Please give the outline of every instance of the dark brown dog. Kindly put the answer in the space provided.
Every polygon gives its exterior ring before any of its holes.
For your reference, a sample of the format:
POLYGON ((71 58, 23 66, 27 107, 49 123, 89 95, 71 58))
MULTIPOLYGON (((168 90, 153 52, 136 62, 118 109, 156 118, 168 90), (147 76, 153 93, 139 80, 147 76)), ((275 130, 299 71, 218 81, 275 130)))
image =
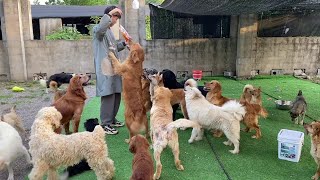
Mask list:
POLYGON ((130 141, 129 148, 130 152, 134 154, 134 157, 132 163, 132 175, 130 179, 131 180, 152 180, 154 171, 153 167, 153 163, 150 152, 149 151, 149 144, 146 138, 140 135, 137 135, 132 137, 130 141))
MULTIPOLYGON (((66 134, 70 134, 69 128, 70 124, 70 121, 73 120, 73 132, 78 132, 78 130, 80 119, 85 103, 85 101, 87 98, 86 94, 83 88, 83 84, 88 82, 91 79, 86 75, 76 75, 70 79, 70 85, 68 86, 66 94, 65 94, 55 102, 54 102, 52 106, 53 106, 62 114, 61 125, 64 125, 65 131, 66 134)), ((61 127, 57 129, 54 131, 57 133, 61 133, 61 127)))

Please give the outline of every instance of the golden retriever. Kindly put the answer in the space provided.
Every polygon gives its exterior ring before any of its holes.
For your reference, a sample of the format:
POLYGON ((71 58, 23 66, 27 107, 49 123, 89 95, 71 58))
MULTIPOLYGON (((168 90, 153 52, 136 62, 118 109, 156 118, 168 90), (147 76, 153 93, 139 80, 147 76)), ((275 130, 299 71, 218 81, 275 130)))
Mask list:
MULTIPOLYGON (((78 132, 78 129, 80 120, 84 105, 85 105, 85 101, 87 98, 86 94, 83 88, 83 84, 88 82, 91 79, 86 75, 75 75, 75 76, 71 78, 69 86, 68 86, 66 94, 65 94, 55 102, 54 102, 52 106, 54 106, 62 115, 61 123, 64 127, 65 131, 66 134, 70 134, 69 125, 70 125, 70 121, 73 120, 73 132, 78 132)), ((54 131, 57 133, 61 133, 61 127, 59 127, 54 131)))
POLYGON ((306 130, 307 134, 310 134, 311 140, 311 146, 310 153, 311 155, 314 159, 317 165, 317 169, 315 175, 311 177, 311 179, 316 180, 318 180, 320 175, 320 150, 319 152, 320 146, 320 122, 313 122, 309 124, 305 124, 304 127, 306 130))
POLYGON ((142 95, 142 89, 141 78, 143 71, 142 67, 144 59, 144 51, 140 44, 130 41, 129 43, 130 49, 130 53, 126 60, 122 63, 117 59, 112 51, 109 52, 109 59, 111 60, 115 73, 122 76, 123 84, 123 94, 125 106, 125 124, 129 131, 129 139, 126 139, 127 144, 133 136, 137 134, 142 130, 146 130, 146 136, 150 135, 149 134, 147 117, 142 95))
MULTIPOLYGON (((170 100, 170 103, 172 106, 176 104, 180 104, 180 107, 183 114, 184 118, 188 119, 189 118, 188 115, 186 108, 185 95, 184 91, 181 87, 180 89, 170 89, 172 96, 170 100)), ((158 73, 159 74, 149 75, 148 78, 150 81, 150 89, 151 99, 154 92, 154 88, 158 86, 163 87, 164 87, 163 78, 162 79, 162 74, 158 73)))
MULTIPOLYGON (((222 130, 228 139, 229 140, 223 143, 226 145, 234 145, 234 150, 230 150, 231 153, 235 154, 239 153, 240 127, 240 122, 243 118, 246 112, 244 107, 238 102, 234 100, 230 101, 226 103, 221 107, 214 105, 207 101, 198 88, 194 87, 187 86, 185 87, 186 91, 186 104, 189 116, 191 121, 197 122, 202 128, 210 130, 215 129, 222 130)), ((201 140, 203 135, 203 129, 199 132, 194 129, 188 143, 191 143, 195 140, 201 140)))
POLYGON ((150 130, 151 137, 153 144, 152 144, 154 152, 154 158, 156 162, 156 170, 154 175, 154 179, 159 179, 161 174, 162 168, 160 157, 163 150, 168 145, 172 150, 174 156, 174 160, 177 170, 185 170, 179 158, 179 147, 178 134, 175 128, 182 128, 193 127, 195 130, 200 131, 200 126, 195 122, 190 121, 186 119, 179 119, 173 122, 172 119, 172 109, 170 101, 172 95, 171 91, 167 88, 163 87, 156 87, 154 90, 154 97, 152 101, 153 105, 151 109, 150 124, 151 127, 150 130))
POLYGON ((253 104, 257 104, 262 105, 261 94, 261 87, 257 88, 256 88, 249 84, 248 84, 243 88, 243 92, 240 98, 240 102, 247 102, 253 104))

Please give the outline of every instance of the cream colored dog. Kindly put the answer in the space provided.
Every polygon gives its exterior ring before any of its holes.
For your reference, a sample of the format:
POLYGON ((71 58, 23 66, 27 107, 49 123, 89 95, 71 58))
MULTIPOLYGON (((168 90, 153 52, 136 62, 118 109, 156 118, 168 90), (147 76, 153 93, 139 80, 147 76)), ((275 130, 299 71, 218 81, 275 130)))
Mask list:
POLYGON ((179 156, 179 147, 178 134, 175 128, 182 128, 193 127, 195 130, 200 131, 200 127, 197 123, 190 121, 186 119, 179 119, 173 122, 172 119, 172 108, 170 103, 170 99, 172 94, 168 88, 162 87, 155 87, 154 91, 153 102, 152 100, 153 105, 150 112, 150 135, 153 142, 154 156, 156 163, 156 170, 154 175, 154 179, 159 179, 161 174, 162 166, 160 159, 161 154, 164 148, 168 145, 172 150, 176 167, 179 170, 184 170, 184 168, 180 161, 179 156))
POLYGON ((17 113, 16 110, 16 105, 15 105, 11 108, 10 113, 8 113, 2 116, 1 117, 0 121, 3 121, 9 124, 13 127, 19 132, 23 134, 25 134, 26 133, 24 128, 23 125, 21 118, 17 113))
POLYGON ((89 165, 95 172, 98 180, 112 179, 115 170, 113 162, 108 156, 108 150, 105 141, 105 132, 101 126, 96 126, 93 132, 82 132, 69 135, 63 135, 54 133, 53 129, 60 127, 60 121, 62 117, 61 113, 54 107, 43 107, 38 113, 31 129, 31 139, 29 143, 32 160, 34 166, 29 176, 29 180, 38 180, 43 179, 43 177, 48 171, 48 179, 58 179, 57 170, 60 166, 71 166, 78 163, 83 159, 86 159, 89 165))
MULTIPOLYGON (((202 128, 212 130, 210 129, 215 129, 222 130, 228 139, 229 140, 223 143, 226 145, 234 145, 234 150, 230 150, 231 153, 235 154, 239 153, 240 127, 240 122, 243 118, 246 112, 244 107, 238 102, 234 100, 230 100, 221 107, 213 105, 208 101, 205 98, 198 89, 199 88, 187 86, 184 88, 186 89, 185 94, 187 110, 191 121, 199 123, 202 128)), ((191 143, 195 140, 201 140, 203 135, 203 129, 199 132, 194 129, 188 143, 191 143)))

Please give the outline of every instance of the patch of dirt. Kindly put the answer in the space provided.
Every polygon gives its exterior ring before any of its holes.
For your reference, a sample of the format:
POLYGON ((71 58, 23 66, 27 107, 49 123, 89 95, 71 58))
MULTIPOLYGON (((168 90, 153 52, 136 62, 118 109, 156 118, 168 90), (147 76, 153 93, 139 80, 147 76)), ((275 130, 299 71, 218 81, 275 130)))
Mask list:
MULTIPOLYGON (((25 135, 21 135, 26 148, 29 149, 28 143, 30 134, 30 130, 34 120, 37 113, 42 107, 46 107, 52 105, 54 93, 49 91, 48 95, 45 91, 46 88, 41 86, 37 80, 32 82, 19 83, 15 82, 0 82, 0 111, 1 115, 7 113, 13 105, 16 105, 18 115, 20 116, 22 120, 27 133, 25 135), (11 88, 15 86, 24 88, 24 92, 13 92, 11 88)), ((32 165, 28 165, 24 157, 20 157, 13 163, 14 169, 14 174, 15 180, 23 180, 30 172, 32 168, 32 165)), ((95 81, 91 81, 90 85, 83 87, 86 93, 88 98, 86 101, 86 104, 91 98, 95 97, 95 93, 96 89, 95 85, 95 81)), ((5 169, 0 171, 0 179, 8 179, 8 173, 6 167, 5 169)), ((65 84, 60 87, 60 89, 66 89, 68 84, 65 84)))

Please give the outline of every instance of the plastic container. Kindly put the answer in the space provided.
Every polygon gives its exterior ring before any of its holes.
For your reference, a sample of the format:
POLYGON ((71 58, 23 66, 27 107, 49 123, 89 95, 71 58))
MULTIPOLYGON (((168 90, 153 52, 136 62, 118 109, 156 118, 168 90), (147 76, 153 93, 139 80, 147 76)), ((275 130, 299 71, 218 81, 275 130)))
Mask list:
POLYGON ((203 75, 202 70, 194 70, 192 71, 193 73, 193 79, 197 80, 201 80, 203 75))
POLYGON ((129 34, 124 28, 121 24, 119 28, 119 29, 122 35, 126 42, 127 42, 133 38, 129 35, 129 34))
POLYGON ((299 131, 289 130, 285 129, 281 129, 279 133, 278 134, 278 158, 281 159, 293 162, 299 162, 301 151, 304 141, 304 133, 299 131))

